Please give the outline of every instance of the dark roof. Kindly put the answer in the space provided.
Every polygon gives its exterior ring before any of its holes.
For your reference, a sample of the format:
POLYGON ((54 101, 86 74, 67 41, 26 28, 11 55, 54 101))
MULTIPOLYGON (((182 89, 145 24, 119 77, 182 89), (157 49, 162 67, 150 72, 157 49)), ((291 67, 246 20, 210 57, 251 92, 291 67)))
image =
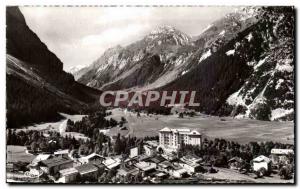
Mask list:
POLYGON ((165 161, 166 159, 164 157, 160 156, 156 156, 150 159, 150 160, 155 163, 159 163, 165 161))
POLYGON ((74 161, 70 159, 65 157, 55 157, 53 158, 41 161, 41 165, 42 164, 48 167, 53 167, 59 165, 70 163, 71 163, 74 161))
POLYGON ((99 169, 94 165, 89 163, 85 164, 84 164, 74 168, 77 169, 80 174, 83 174, 96 171, 99 169))

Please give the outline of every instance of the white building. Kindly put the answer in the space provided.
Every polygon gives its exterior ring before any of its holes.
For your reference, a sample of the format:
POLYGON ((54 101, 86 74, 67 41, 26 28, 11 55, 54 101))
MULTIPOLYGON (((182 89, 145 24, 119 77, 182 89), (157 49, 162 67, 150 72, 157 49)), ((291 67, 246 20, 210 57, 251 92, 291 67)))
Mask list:
POLYGON ((252 160, 253 162, 253 170, 256 171, 261 170, 259 169, 263 168, 267 171, 269 171, 271 166, 271 160, 269 158, 262 155, 261 155, 257 157, 252 160))
POLYGON ((167 127, 166 127, 159 131, 159 145, 165 147, 163 148, 167 148, 178 149, 182 143, 183 144, 190 145, 201 146, 202 140, 201 133, 196 130, 186 129, 171 129, 167 127))

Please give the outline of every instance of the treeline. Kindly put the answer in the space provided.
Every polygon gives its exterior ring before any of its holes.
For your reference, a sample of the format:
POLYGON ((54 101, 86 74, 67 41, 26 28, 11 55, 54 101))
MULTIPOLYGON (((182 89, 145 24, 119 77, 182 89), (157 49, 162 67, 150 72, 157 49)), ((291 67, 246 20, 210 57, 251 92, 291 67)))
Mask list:
POLYGON ((52 131, 46 132, 30 130, 28 131, 23 131, 23 130, 16 132, 16 130, 8 129, 7 132, 7 145, 11 145, 30 146, 30 147, 33 152, 40 151, 45 152, 52 153, 57 150, 62 149, 68 149, 70 150, 79 148, 79 146, 85 141, 81 140, 78 140, 73 137, 67 135, 63 137, 58 132, 52 131))
POLYGON ((93 133, 98 132, 99 132, 99 129, 106 129, 111 128, 123 123, 125 121, 123 117, 122 121, 120 123, 114 119, 112 118, 111 118, 107 120, 105 117, 111 115, 111 112, 106 113, 104 109, 103 111, 98 111, 94 113, 87 116, 83 117, 81 121, 78 121, 74 122, 69 119, 67 122, 67 125, 66 132, 76 132, 81 133, 91 138, 93 137, 93 133))
POLYGON ((7 75, 7 87, 6 89, 7 99, 6 103, 7 107, 7 128, 16 128, 33 123, 41 122, 46 121, 56 121, 62 118, 57 112, 73 113, 72 109, 67 108, 63 105, 62 101, 44 90, 32 86, 14 76, 7 75))

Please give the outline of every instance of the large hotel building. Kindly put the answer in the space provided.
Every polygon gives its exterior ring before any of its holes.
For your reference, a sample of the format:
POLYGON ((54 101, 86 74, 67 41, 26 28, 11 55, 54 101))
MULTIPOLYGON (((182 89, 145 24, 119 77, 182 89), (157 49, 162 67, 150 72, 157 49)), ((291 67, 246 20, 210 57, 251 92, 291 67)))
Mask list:
POLYGON ((165 127, 159 131, 159 142, 160 146, 162 146, 166 148, 170 148, 175 149, 179 148, 181 144, 191 145, 195 145, 201 146, 202 140, 201 133, 196 130, 186 129, 171 129, 167 127, 165 127))

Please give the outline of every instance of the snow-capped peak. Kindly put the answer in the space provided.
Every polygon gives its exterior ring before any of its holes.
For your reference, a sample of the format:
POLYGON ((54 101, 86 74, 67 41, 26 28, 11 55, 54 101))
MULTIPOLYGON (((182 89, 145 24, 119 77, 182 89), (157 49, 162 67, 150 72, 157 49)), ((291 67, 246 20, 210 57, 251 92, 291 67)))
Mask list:
POLYGON ((160 45, 167 42, 168 43, 170 43, 178 45, 185 45, 189 43, 191 38, 191 37, 184 33, 171 26, 160 26, 150 32, 146 37, 146 40, 154 41, 159 45, 160 45))
POLYGON ((174 27, 166 25, 167 26, 160 26, 150 32, 150 35, 162 34, 175 32, 176 30, 174 27))

